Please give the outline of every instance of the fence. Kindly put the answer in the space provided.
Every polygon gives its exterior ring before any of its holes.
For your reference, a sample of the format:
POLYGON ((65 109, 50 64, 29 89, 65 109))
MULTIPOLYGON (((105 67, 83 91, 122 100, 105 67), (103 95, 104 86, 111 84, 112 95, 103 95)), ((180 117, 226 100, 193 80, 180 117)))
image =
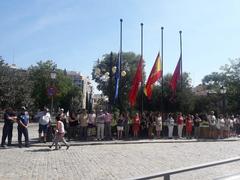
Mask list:
POLYGON ((187 167, 174 170, 171 170, 160 173, 158 173, 146 176, 132 178, 135 180, 143 180, 152 179, 160 177, 163 177, 164 179, 165 180, 170 180, 170 175, 178 174, 181 173, 196 170, 205 168, 215 166, 233 162, 238 161, 240 160, 240 157, 234 157, 236 158, 232 158, 224 160, 212 162, 199 165, 187 167))

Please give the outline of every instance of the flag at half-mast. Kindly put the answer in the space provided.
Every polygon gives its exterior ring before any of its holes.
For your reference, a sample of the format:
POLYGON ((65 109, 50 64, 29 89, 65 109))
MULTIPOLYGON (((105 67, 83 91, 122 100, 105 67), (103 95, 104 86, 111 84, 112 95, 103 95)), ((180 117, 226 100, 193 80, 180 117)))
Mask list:
POLYGON ((176 92, 177 84, 178 81, 181 77, 181 67, 182 55, 180 55, 180 57, 176 67, 174 73, 170 82, 170 86, 173 92, 176 92))
POLYGON ((133 107, 135 105, 137 93, 138 93, 139 86, 142 81, 142 77, 143 65, 143 60, 141 56, 139 63, 138 61, 138 63, 137 70, 134 78, 132 84, 129 94, 129 101, 131 106, 133 107))
POLYGON ((151 72, 149 76, 145 87, 144 90, 145 95, 149 98, 147 99, 151 99, 153 86, 156 81, 162 77, 163 70, 162 69, 161 61, 160 57, 160 53, 159 52, 156 58, 155 62, 152 68, 151 72))
POLYGON ((120 73, 120 63, 121 59, 119 58, 121 58, 121 54, 118 54, 118 57, 116 67, 115 79, 116 85, 115 83, 115 88, 114 103, 118 98, 119 91, 119 87, 120 73))

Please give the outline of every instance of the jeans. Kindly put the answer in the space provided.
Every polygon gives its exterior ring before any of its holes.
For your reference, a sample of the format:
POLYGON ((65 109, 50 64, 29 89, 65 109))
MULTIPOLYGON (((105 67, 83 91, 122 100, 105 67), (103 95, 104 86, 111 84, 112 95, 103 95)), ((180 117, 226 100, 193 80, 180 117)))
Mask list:
POLYGON ((2 145, 4 145, 7 137, 8 137, 8 144, 10 145, 12 141, 12 137, 13 125, 12 123, 5 123, 3 127, 2 138, 1 146, 2 145))
POLYGON ((172 125, 168 126, 168 137, 171 138, 172 138, 173 134, 173 130, 174 126, 170 126, 172 125))
POLYGON ((18 130, 18 144, 21 145, 22 145, 22 133, 24 136, 25 140, 25 144, 26 146, 29 145, 29 140, 28 129, 19 125, 17 128, 18 130))
POLYGON ((111 128, 111 124, 112 123, 109 122, 105 123, 104 131, 105 129, 105 135, 107 139, 111 139, 112 137, 111 128))
POLYGON ((178 127, 178 137, 181 138, 182 138, 182 136, 183 124, 179 124, 178 127))
POLYGON ((102 140, 104 139, 104 124, 97 124, 97 139, 102 140))

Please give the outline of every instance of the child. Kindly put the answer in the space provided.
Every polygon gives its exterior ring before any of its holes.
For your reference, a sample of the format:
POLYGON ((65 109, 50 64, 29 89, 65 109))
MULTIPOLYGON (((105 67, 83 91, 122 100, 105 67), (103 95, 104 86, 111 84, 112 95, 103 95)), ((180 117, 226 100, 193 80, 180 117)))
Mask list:
MULTIPOLYGON (((55 143, 55 150, 58 150, 58 145, 59 141, 61 141, 67 146, 67 150, 70 146, 66 141, 64 137, 65 132, 64 127, 64 125, 62 121, 61 120, 60 116, 57 116, 56 119, 57 123, 56 126, 55 137, 53 141, 52 145, 49 146, 50 149, 55 143)), ((62 146, 59 146, 59 150, 61 147, 62 146)))

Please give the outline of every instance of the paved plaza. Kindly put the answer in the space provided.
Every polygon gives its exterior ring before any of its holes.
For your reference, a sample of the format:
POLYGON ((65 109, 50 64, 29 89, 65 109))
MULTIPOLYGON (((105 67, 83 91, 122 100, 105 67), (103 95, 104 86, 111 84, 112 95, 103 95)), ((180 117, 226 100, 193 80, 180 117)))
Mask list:
MULTIPOLYGON (((237 137, 233 139, 225 141, 199 141, 193 140, 189 141, 183 140, 157 140, 125 141, 93 142, 74 142, 68 151, 65 146, 59 151, 50 150, 47 146, 51 143, 34 143, 28 148, 19 148, 16 146, 8 147, 4 149, 0 149, 0 180, 11 179, 37 179, 41 180, 54 179, 108 179, 129 179, 150 174, 179 168, 240 156, 240 142, 237 137)), ((240 173, 240 161, 237 162, 189 172, 171 176, 171 179, 202 179, 212 179, 234 174, 240 173)), ((29 130, 30 137, 33 143, 38 135, 37 130, 37 124, 31 124, 29 130)), ((17 132, 15 124, 13 143, 16 143, 16 136, 17 132)), ((2 134, 2 122, 0 125, 0 134, 2 134)))

